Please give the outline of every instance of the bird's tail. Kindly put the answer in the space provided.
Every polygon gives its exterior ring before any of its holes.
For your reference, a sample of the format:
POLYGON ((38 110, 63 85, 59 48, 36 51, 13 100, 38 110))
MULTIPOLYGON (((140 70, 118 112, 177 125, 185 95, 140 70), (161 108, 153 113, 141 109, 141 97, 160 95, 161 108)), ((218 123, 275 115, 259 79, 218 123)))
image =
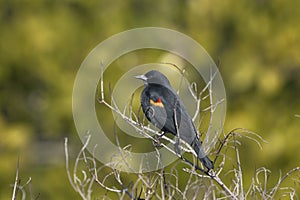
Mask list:
POLYGON ((195 138, 191 145, 197 154, 199 159, 204 166, 209 170, 213 169, 214 167, 214 163, 210 160, 201 147, 201 145, 198 139, 199 138, 195 138))
POLYGON ((213 169, 214 167, 214 163, 207 157, 209 156, 204 156, 206 157, 200 158, 199 159, 204 166, 209 170, 213 169))

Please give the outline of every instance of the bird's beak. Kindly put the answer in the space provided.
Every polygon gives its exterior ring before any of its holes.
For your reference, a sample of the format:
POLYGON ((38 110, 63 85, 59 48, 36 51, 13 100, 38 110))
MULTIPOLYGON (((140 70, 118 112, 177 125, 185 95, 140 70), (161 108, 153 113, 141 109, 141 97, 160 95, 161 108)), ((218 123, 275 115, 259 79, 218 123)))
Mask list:
POLYGON ((146 81, 147 81, 147 77, 144 75, 138 75, 136 76, 133 77, 141 80, 146 81))

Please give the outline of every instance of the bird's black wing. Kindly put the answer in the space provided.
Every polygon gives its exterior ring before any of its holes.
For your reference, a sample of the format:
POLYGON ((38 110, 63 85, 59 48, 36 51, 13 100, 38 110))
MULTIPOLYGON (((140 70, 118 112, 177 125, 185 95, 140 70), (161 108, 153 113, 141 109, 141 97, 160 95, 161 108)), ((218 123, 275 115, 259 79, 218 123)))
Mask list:
POLYGON ((191 144, 197 136, 197 133, 191 118, 176 92, 172 88, 164 87, 160 85, 153 85, 150 87, 145 88, 142 94, 141 101, 143 110, 148 120, 155 126, 163 131, 172 133, 172 134, 176 135, 188 143, 191 144), (163 106, 156 106, 150 104, 150 99, 155 99, 159 97, 162 99, 163 106))
POLYGON ((167 123, 167 117, 168 117, 167 113, 165 109, 161 107, 152 105, 150 103, 151 96, 153 96, 154 94, 150 92, 151 90, 151 88, 146 88, 143 92, 141 98, 141 105, 146 117, 152 124, 158 128, 163 131, 165 131, 163 127, 165 126, 165 123, 167 123), (151 93, 151 95, 149 94, 151 93))

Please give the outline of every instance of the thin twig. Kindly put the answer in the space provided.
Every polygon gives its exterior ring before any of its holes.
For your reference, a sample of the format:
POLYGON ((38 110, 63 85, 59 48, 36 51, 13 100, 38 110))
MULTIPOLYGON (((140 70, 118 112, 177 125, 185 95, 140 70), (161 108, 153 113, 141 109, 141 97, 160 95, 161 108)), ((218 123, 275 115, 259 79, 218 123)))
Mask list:
MULTIPOLYGON (((238 169, 237 170, 237 177, 238 185, 240 189, 239 198, 242 199, 244 198, 243 182, 243 178, 241 165, 240 160, 239 151, 236 144, 233 146, 235 147, 236 155, 238 169)), ((236 143, 236 140, 234 136, 234 140, 236 143)))
POLYGON ((12 198, 12 200, 15 200, 17 195, 18 189, 17 185, 18 187, 19 177, 19 156, 18 158, 16 170, 16 174, 14 184, 12 198))

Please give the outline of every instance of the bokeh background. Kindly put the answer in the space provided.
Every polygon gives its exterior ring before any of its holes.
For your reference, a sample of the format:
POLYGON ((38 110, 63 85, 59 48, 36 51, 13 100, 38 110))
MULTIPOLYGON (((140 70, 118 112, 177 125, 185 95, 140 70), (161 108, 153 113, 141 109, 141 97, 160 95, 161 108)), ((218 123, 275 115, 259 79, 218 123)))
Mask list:
MULTIPOLYGON (((181 0, 145 1, 135 0, 65 1, 35 0, 31 1, 1 0, 0 5, 0 141, 0 199, 7 199, 11 197, 17 162, 20 157, 20 177, 23 184, 31 176, 33 196, 40 194, 40 199, 61 199, 80 198, 69 185, 65 171, 63 143, 64 136, 70 138, 71 160, 76 156, 75 152, 79 149, 81 144, 74 127, 72 116, 72 90, 74 79, 82 61, 97 44, 114 34, 136 27, 155 26, 174 29, 190 36, 201 44, 216 62, 221 61, 220 71, 226 87, 228 108, 224 131, 225 133, 235 128, 245 128, 260 134, 269 143, 263 143, 262 151, 252 142, 244 141, 240 149, 242 166, 246 182, 252 177, 255 169, 262 166, 271 169, 274 181, 279 177, 279 171, 285 172, 300 165, 300 115, 300 87, 300 11, 299 13, 300 1, 296 0, 264 0, 242 1, 181 0)), ((145 63, 143 58, 135 60, 133 64, 145 63)), ((124 73, 120 66, 118 74, 124 73)))

